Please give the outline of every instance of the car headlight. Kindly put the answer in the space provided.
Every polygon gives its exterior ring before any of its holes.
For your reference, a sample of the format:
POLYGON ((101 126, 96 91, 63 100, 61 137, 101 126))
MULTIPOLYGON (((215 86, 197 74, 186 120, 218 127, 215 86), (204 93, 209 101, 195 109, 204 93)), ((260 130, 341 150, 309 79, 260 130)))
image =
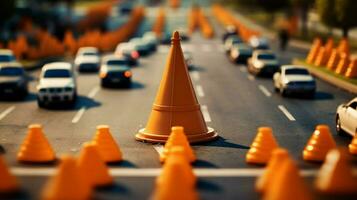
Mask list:
POLYGON ((265 64, 262 62, 258 62, 256 65, 257 68, 263 68, 265 64))

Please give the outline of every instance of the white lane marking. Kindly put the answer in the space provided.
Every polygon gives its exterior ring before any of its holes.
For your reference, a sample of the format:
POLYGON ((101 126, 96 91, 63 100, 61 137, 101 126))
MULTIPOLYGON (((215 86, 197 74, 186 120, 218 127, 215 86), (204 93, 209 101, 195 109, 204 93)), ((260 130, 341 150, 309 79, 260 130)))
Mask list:
POLYGON ((199 81, 200 79, 200 75, 197 71, 193 71, 191 74, 194 81, 199 81))
POLYGON ((9 114, 15 109, 15 106, 11 106, 5 110, 1 113, 0 114, 0 120, 1 120, 7 116, 9 114))
POLYGON ((197 95, 200 97, 204 97, 205 95, 203 89, 201 85, 197 85, 196 88, 197 95))
POLYGON ((91 98, 95 98, 94 97, 98 92, 100 89, 100 87, 99 86, 95 86, 88 94, 87 97, 91 98))
POLYGON ((72 120, 72 123, 77 123, 79 121, 86 110, 86 107, 82 107, 76 114, 72 120))
POLYGON ((163 152, 164 150, 164 145, 158 144, 154 145, 153 146, 153 147, 157 152, 160 156, 163 152))
POLYGON ((211 52, 212 50, 212 49, 211 45, 207 44, 203 44, 202 47, 202 51, 205 52, 211 52))
POLYGON ((255 79, 256 78, 252 75, 251 74, 247 75, 247 77, 250 81, 254 81, 255 79))
POLYGON ((201 108, 203 116, 205 120, 205 122, 211 122, 212 121, 209 113, 208 108, 206 105, 202 105, 201 108))
POLYGON ((247 73, 247 68, 244 66, 242 66, 238 69, 240 69, 240 71, 245 73, 246 71, 247 73))
POLYGON ((271 93, 269 92, 267 88, 262 85, 257 86, 259 87, 259 89, 263 92, 261 93, 265 93, 263 94, 267 96, 267 97, 271 97, 271 93))
MULTIPOLYGON (((218 169, 206 168, 200 168, 198 169, 192 169, 196 176, 201 177, 254 177, 262 175, 264 172, 264 168, 260 169, 244 168, 222 168, 218 169)), ((154 177, 158 176, 161 172, 162 168, 143 168, 139 169, 131 168, 113 168, 109 170, 110 174, 115 177, 154 177)), ((47 168, 43 167, 33 168, 29 168, 15 167, 11 168, 11 172, 17 176, 50 176, 55 174, 57 168, 47 168)), ((300 170, 301 176, 308 177, 312 177, 317 175, 318 171, 317 169, 308 169, 304 170, 300 170)), ((357 177, 357 168, 353 168, 353 175, 357 177)))
POLYGON ((296 120, 292 114, 282 105, 278 105, 278 107, 283 113, 290 121, 296 121, 296 120))

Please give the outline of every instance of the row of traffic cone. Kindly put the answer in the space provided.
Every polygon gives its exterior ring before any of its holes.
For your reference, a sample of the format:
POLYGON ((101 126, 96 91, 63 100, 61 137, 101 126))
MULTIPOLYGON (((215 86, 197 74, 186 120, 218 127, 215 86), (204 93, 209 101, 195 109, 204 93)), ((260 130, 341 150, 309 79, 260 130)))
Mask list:
POLYGON ((166 17, 164 8, 160 8, 159 12, 158 13, 157 17, 153 25, 152 29, 153 33, 154 31, 156 35, 159 39, 164 31, 165 25, 165 21, 166 17))
POLYGON ((332 38, 329 38, 325 44, 325 45, 322 44, 322 40, 319 38, 315 38, 312 45, 307 57, 306 62, 313 65, 325 67, 330 70, 335 72, 337 74, 342 75, 348 78, 357 78, 357 60, 355 57, 354 59, 350 58, 349 44, 346 38, 341 40, 336 48, 334 48, 334 43, 332 38))
POLYGON ((212 26, 209 22, 207 18, 204 14, 203 10, 199 7, 193 7, 189 13, 188 20, 189 31, 191 34, 199 27, 202 33, 205 38, 212 38, 214 35, 214 31, 212 26))

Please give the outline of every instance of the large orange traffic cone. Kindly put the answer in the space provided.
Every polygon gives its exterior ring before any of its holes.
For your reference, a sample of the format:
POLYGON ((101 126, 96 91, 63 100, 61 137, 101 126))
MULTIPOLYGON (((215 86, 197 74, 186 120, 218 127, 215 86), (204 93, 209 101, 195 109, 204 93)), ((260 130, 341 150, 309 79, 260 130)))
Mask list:
POLYGON ((331 53, 331 55, 328 60, 327 64, 327 68, 331 70, 335 70, 337 66, 340 59, 340 53, 336 50, 338 49, 333 49, 331 53))
POLYGON ((66 155, 67 156, 62 156, 61 161, 56 173, 47 183, 44 188, 42 192, 42 200, 62 200, 66 199, 77 200, 86 200, 90 198, 91 194, 91 188, 88 182, 85 180, 83 175, 79 169, 77 165, 76 159, 70 156, 66 155))
POLYGON ((353 59, 350 63, 346 72, 345 75, 348 78, 357 78, 357 59, 355 59, 357 58, 353 59))
POLYGON ((246 155, 246 161, 247 163, 258 164, 266 164, 269 160, 271 156, 272 151, 278 147, 278 145, 273 135, 272 130, 270 127, 260 127, 259 129, 258 127, 258 132, 246 155))
POLYGON ((327 52, 325 48, 326 47, 321 47, 319 50, 318 54, 314 62, 314 65, 318 66, 322 66, 325 65, 326 61, 327 63, 327 52))
POLYGON ((338 63, 337 67, 335 71, 335 73, 342 75, 346 72, 349 65, 350 60, 348 54, 344 53, 341 53, 341 58, 338 63))
POLYGON ((164 150, 162 154, 160 154, 160 161, 163 163, 169 154, 171 148, 175 146, 182 146, 184 150, 185 155, 188 159, 189 162, 194 162, 196 159, 196 157, 190 145, 184 132, 184 128, 179 126, 175 126, 177 127, 172 127, 172 131, 166 143, 165 142, 164 150))
POLYGON ((292 198, 298 200, 311 200, 312 196, 310 192, 306 186, 302 177, 300 176, 299 171, 294 161, 290 159, 285 159, 281 165, 275 176, 271 181, 269 186, 267 189, 263 199, 268 200, 286 200, 292 198))
POLYGON ((331 134, 329 127, 326 125, 318 125, 310 138, 303 151, 303 159, 307 161, 315 161, 320 162, 324 161, 328 151, 334 148, 336 148, 336 144, 331 134))
POLYGON ((277 173, 279 173, 281 165, 285 160, 286 159, 290 159, 289 153, 286 149, 278 148, 272 152, 272 156, 268 163, 267 167, 266 167, 264 172, 257 180, 255 186, 256 191, 261 192, 259 193, 264 193, 267 189, 277 173))
POLYGON ((357 194, 357 179, 353 175, 352 167, 349 163, 345 150, 339 149, 332 149, 328 154, 324 163, 318 173, 317 177, 315 181, 315 185, 318 190, 323 193, 334 194, 357 194))
POLYGON ((121 152, 119 147, 112 136, 109 129, 109 126, 105 125, 101 125, 97 126, 97 131, 93 140, 97 145, 101 158, 106 162, 118 162, 122 160, 122 152, 121 152))
POLYGON ((17 160, 23 162, 50 162, 55 160, 55 154, 53 150, 45 136, 42 130, 42 126, 38 124, 33 124, 29 126, 27 135, 24 141, 21 146, 19 151, 17 155, 17 160))
POLYGON ((84 143, 83 148, 81 151, 78 161, 78 164, 79 170, 83 172, 85 177, 91 186, 102 186, 109 185, 113 183, 113 179, 110 175, 107 167, 102 159, 99 154, 97 145, 95 143, 91 142, 86 142, 88 143, 84 143))
POLYGON ((5 161, 3 157, 3 156, 0 155, 0 193, 8 193, 19 190, 19 185, 16 178, 11 174, 5 161))
POLYGON ((307 57, 306 62, 310 64, 313 64, 318 54, 319 50, 322 45, 322 42, 320 38, 315 38, 312 45, 307 57))
POLYGON ((357 131, 354 136, 354 137, 349 145, 349 152, 354 155, 357 155, 357 131))
POLYGON ((189 76, 188 70, 186 65, 184 59, 180 43, 180 37, 178 31, 174 31, 172 39, 172 45, 169 54, 166 66, 154 104, 148 121, 145 128, 140 130, 136 136, 136 140, 157 143, 162 143, 166 142, 171 132, 171 126, 183 126, 189 142, 199 142, 208 141, 217 138, 218 134, 211 128, 207 127, 205 122, 189 76))

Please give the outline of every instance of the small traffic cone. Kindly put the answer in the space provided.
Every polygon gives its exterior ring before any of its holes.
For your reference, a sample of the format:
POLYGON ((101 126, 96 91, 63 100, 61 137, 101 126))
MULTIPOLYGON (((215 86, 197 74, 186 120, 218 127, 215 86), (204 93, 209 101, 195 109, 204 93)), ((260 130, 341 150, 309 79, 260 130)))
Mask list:
POLYGON ((324 163, 320 169, 317 176, 315 180, 315 185, 318 190, 322 193, 333 194, 357 194, 357 180, 353 174, 352 168, 347 157, 347 152, 341 149, 332 149, 328 154, 324 163))
POLYGON ((255 186, 256 191, 261 192, 259 193, 264 193, 267 189, 277 173, 280 171, 281 163, 282 163, 287 159, 291 159, 287 150, 282 148, 275 148, 277 149, 273 150, 271 158, 268 163, 267 167, 265 168, 264 172, 257 180, 255 186))
POLYGON ((3 156, 0 155, 0 193, 10 193, 19 190, 19 185, 16 178, 11 174, 3 156))
POLYGON ((79 170, 83 172, 85 177, 91 186, 103 186, 110 185, 113 183, 113 179, 110 175, 107 167, 104 162, 100 156, 97 145, 95 143, 91 142, 86 142, 88 143, 84 143, 83 148, 81 152, 78 160, 78 164, 79 170))
POLYGON ((42 130, 42 126, 39 124, 31 124, 33 125, 29 125, 27 135, 24 141, 21 146, 19 151, 17 155, 17 160, 21 162, 34 162, 38 163, 49 162, 53 161, 56 159, 55 154, 53 150, 45 136, 42 130))
POLYGON ((90 198, 92 190, 89 184, 85 179, 83 175, 79 169, 77 165, 76 159, 68 155, 64 155, 66 156, 62 156, 61 161, 58 167, 55 175, 49 179, 44 188, 42 192, 42 200, 63 200, 67 199, 76 200, 86 200, 90 198))
POLYGON ((354 136, 354 137, 349 145, 349 152, 354 155, 357 155, 357 131, 354 136))
POLYGON ((172 131, 166 143, 165 142, 164 150, 162 154, 160 154, 160 161, 163 163, 169 154, 170 149, 175 146, 182 146, 184 150, 185 155, 188 159, 188 161, 192 163, 193 162, 196 160, 196 157, 190 145, 184 132, 184 128, 179 126, 172 127, 172 131))
POLYGON ((357 58, 353 59, 350 63, 346 72, 345 75, 348 78, 357 78, 357 59, 355 59, 357 58))
POLYGON ((102 159, 106 162, 117 162, 122 161, 122 152, 121 152, 119 147, 112 136, 110 132, 109 126, 105 125, 100 125, 98 126, 97 127, 97 131, 93 140, 97 145, 98 150, 102 159))
POLYGON ((338 63, 337 67, 335 71, 335 73, 342 75, 346 73, 350 60, 348 54, 344 53, 342 53, 341 56, 341 58, 339 62, 338 63))
POLYGON ((336 144, 331 134, 329 127, 326 125, 318 125, 310 138, 303 151, 303 159, 307 161, 315 161, 320 162, 324 161, 328 151, 334 148, 336 148, 336 144))
POLYGON ((280 163, 279 171, 277 171, 274 177, 270 182, 265 194, 263 198, 265 200, 286 200, 292 198, 298 200, 311 200, 312 196, 310 192, 306 186, 303 179, 300 175, 297 167, 295 161, 289 159, 285 159, 283 163, 280 163))
POLYGON ((322 46, 322 42, 320 38, 315 38, 308 54, 307 59, 306 57, 306 62, 310 64, 313 64, 316 58, 320 48, 322 46))
POLYGON ((180 43, 179 31, 175 31, 171 39, 172 43, 165 69, 155 101, 148 121, 145 128, 140 130, 138 134, 135 136, 137 140, 142 141, 156 143, 162 143, 166 142, 171 132, 171 126, 181 126, 185 127, 185 133, 190 143, 209 141, 217 138, 218 134, 211 128, 207 127, 201 111, 201 109, 195 94, 185 61, 183 55, 180 43))
POLYGON ((335 70, 337 66, 340 59, 340 53, 336 50, 338 49, 333 49, 331 55, 328 60, 327 64, 327 68, 331 70, 335 70))
POLYGON ((327 61, 327 56, 326 58, 327 50, 326 52, 325 47, 321 47, 319 50, 318 54, 315 60, 314 65, 319 66, 323 66, 325 65, 327 61))
POLYGON ((270 127, 260 127, 259 129, 258 127, 258 132, 246 155, 246 161, 247 163, 256 164, 266 164, 269 160, 271 156, 272 151, 278 147, 278 145, 273 135, 272 130, 270 127))

